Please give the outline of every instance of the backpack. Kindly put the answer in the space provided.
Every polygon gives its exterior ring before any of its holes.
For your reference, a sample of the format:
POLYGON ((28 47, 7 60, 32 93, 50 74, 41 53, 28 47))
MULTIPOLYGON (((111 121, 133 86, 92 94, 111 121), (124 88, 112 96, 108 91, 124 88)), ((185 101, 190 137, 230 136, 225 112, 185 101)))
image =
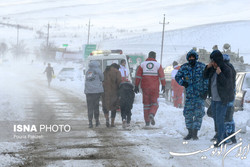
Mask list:
POLYGON ((91 81, 95 80, 95 76, 96 74, 95 70, 91 69, 89 69, 86 73, 86 81, 91 81))

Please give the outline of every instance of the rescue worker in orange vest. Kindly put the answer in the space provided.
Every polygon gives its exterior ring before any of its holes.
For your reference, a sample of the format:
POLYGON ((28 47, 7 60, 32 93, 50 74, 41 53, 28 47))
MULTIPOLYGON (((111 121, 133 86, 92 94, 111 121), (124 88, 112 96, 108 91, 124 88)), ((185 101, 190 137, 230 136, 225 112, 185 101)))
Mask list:
POLYGON ((181 67, 177 65, 179 64, 175 61, 173 62, 173 66, 174 70, 171 73, 172 80, 171 81, 172 95, 174 106, 174 107, 179 108, 183 107, 182 106, 182 101, 183 87, 178 84, 175 79, 175 76, 180 68, 181 67))
POLYGON ((137 93, 139 92, 139 85, 141 82, 141 86, 143 94, 144 114, 144 119, 147 127, 151 124, 151 125, 155 125, 155 121, 154 118, 158 108, 159 88, 160 83, 159 80, 160 79, 162 87, 161 90, 164 94, 165 92, 165 87, 166 83, 163 70, 161 64, 156 61, 156 53, 152 51, 148 53, 148 57, 145 62, 141 63, 141 64, 138 68, 136 75, 135 87, 134 92, 137 93))

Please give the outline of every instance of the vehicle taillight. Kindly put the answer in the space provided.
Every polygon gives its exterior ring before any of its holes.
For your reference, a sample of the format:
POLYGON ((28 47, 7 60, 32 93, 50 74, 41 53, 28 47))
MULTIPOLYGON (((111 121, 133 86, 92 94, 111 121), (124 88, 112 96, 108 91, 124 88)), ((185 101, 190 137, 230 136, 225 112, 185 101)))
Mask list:
POLYGON ((120 54, 123 54, 122 50, 121 52, 120 50, 120 54))
POLYGON ((90 55, 93 56, 93 53, 91 51, 90 55))

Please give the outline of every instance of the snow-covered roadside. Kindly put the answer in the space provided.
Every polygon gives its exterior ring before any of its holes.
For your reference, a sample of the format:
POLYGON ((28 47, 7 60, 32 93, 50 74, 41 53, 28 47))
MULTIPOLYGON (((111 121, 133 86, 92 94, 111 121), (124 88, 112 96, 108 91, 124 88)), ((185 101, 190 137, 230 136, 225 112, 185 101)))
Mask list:
MULTIPOLYGON (((198 134, 199 140, 197 141, 188 141, 186 144, 183 140, 183 137, 187 134, 187 130, 185 127, 183 112, 183 109, 178 109, 174 107, 171 103, 166 102, 164 98, 159 98, 159 108, 155 118, 156 124, 151 131, 146 131, 139 128, 136 125, 137 122, 143 122, 143 126, 144 124, 142 98, 142 94, 137 94, 135 100, 133 107, 132 114, 132 127, 134 123, 134 126, 131 133, 128 132, 126 135, 134 137, 129 137, 129 138, 136 141, 136 138, 145 138, 146 143, 151 143, 141 146, 141 150, 148 150, 148 152, 152 151, 152 157, 156 156, 164 159, 168 158, 169 164, 174 164, 174 166, 182 166, 185 164, 196 162, 193 166, 209 166, 216 163, 220 167, 222 163, 222 156, 212 155, 212 149, 202 154, 193 155, 193 157, 184 156, 171 158, 168 152, 183 152, 187 153, 195 151, 204 150, 208 148, 213 144, 210 140, 215 134, 214 130, 214 126, 213 119, 206 115, 204 116, 201 129, 198 134), (173 143, 173 141, 175 142, 172 147, 168 147, 169 143, 173 143), (171 139, 171 141, 165 141, 171 139), (162 150, 159 148, 165 148, 162 150), (190 160, 190 162, 184 162, 190 160)), ((242 147, 249 146, 250 142, 250 105, 245 103, 245 108, 243 111, 239 111, 235 113, 234 118, 236 125, 236 131, 241 129, 240 133, 236 135, 238 143, 237 144, 240 144, 242 139, 242 147)), ((235 157, 240 145, 236 148, 225 157, 225 166, 248 166, 250 161, 250 157, 246 155, 246 159, 242 159, 239 157, 235 157)), ((161 166, 165 166, 164 162, 155 161, 161 166)), ((229 145, 227 151, 233 147, 237 145, 229 145)))

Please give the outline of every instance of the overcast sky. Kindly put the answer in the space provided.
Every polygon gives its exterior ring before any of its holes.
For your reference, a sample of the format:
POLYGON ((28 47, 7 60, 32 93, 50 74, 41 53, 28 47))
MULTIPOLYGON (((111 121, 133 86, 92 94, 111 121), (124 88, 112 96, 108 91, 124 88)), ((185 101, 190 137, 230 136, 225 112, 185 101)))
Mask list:
POLYGON ((166 14, 166 22, 170 22, 165 29, 174 29, 187 27, 204 24, 228 21, 245 20, 250 20, 250 0, 122 0, 52 0, 0 0, 0 16, 6 18, 1 22, 8 22, 22 24, 42 25, 51 22, 49 23, 65 24, 69 26, 82 25, 87 23, 89 18, 95 26, 138 29, 146 28, 150 31, 158 31, 162 29, 162 27, 159 23, 163 21, 163 14, 166 14))

